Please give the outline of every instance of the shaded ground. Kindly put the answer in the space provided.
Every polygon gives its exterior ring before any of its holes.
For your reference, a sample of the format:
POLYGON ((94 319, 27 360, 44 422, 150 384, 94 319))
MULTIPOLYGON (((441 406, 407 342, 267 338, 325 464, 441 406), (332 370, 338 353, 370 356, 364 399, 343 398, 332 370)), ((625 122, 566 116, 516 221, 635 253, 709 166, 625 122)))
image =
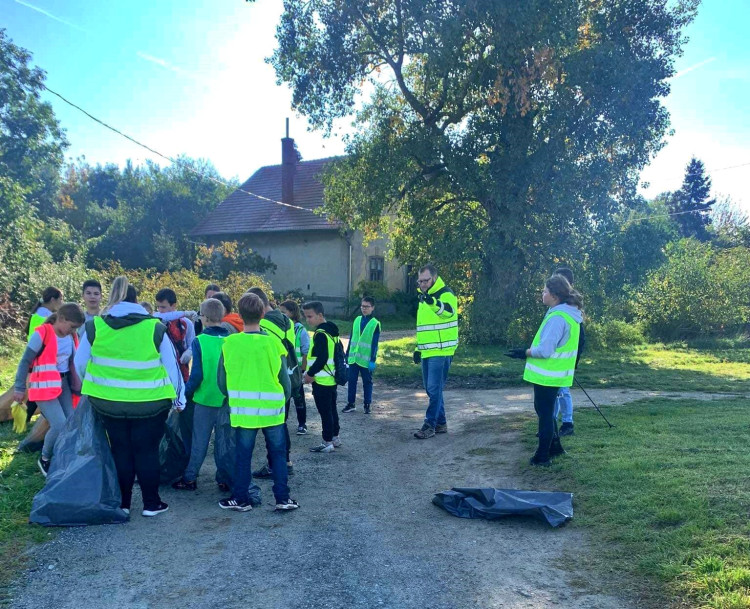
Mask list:
MULTIPOLYGON (((624 608, 641 606, 637 599, 624 599, 597 592, 618 587, 600 585, 591 574, 566 571, 577 554, 593 551, 583 533, 571 526, 555 530, 539 522, 516 518, 493 523, 454 518, 431 504, 432 493, 455 486, 529 487, 513 474, 528 456, 520 448, 516 429, 489 415, 531 411, 531 394, 527 389, 461 390, 446 392, 450 433, 427 441, 415 441, 410 435, 421 424, 426 398, 423 391, 375 388, 378 406, 369 417, 361 412, 341 416, 344 447, 329 455, 310 454, 307 449, 319 441, 319 421, 309 398, 310 436, 292 436, 296 475, 291 478, 292 495, 303 506, 295 513, 274 514, 269 482, 261 481, 265 505, 248 513, 228 513, 217 508, 221 495, 213 483, 213 464, 205 463, 196 493, 162 492, 171 511, 150 520, 138 515, 139 500, 135 497, 132 521, 124 525, 64 530, 56 540, 32 550, 31 568, 12 590, 11 607, 33 609, 94 607, 103 609, 208 608, 229 606, 312 608, 325 607, 452 608, 624 608)), ((599 389, 591 394, 600 404, 616 404, 655 393, 599 389)), ((545 490, 562 490, 551 477, 545 490)), ((574 391, 575 404, 583 405, 584 396, 574 391)), ((254 463, 257 467, 264 453, 257 449, 254 463)), ((710 399, 710 394, 689 394, 691 398, 710 399)))

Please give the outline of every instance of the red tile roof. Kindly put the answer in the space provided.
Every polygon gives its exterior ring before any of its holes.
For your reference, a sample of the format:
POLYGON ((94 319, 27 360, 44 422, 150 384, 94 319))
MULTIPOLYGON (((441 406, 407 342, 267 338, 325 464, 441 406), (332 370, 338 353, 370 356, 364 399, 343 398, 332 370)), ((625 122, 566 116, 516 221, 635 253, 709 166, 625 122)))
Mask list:
MULTIPOLYGON (((228 197, 199 224, 190 234, 197 235, 237 234, 297 230, 333 230, 339 228, 340 224, 328 222, 326 216, 288 207, 250 195, 243 191, 250 192, 277 201, 281 201, 281 165, 261 167, 237 190, 228 197)), ((294 205, 311 210, 315 210, 323 205, 323 186, 317 177, 336 157, 303 161, 297 164, 294 179, 294 205)))

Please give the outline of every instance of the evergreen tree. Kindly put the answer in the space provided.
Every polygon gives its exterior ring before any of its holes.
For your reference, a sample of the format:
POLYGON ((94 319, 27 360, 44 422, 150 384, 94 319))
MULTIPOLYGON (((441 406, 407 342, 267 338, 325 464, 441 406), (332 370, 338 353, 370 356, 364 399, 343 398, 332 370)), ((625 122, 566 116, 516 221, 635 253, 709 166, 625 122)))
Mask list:
POLYGON ((711 221, 709 213, 716 200, 710 198, 711 184, 711 179, 706 173, 703 162, 693 157, 687 166, 685 175, 681 189, 673 194, 668 200, 669 213, 680 214, 673 217, 679 228, 680 235, 684 237, 693 237, 705 242, 710 238, 707 228, 711 221))

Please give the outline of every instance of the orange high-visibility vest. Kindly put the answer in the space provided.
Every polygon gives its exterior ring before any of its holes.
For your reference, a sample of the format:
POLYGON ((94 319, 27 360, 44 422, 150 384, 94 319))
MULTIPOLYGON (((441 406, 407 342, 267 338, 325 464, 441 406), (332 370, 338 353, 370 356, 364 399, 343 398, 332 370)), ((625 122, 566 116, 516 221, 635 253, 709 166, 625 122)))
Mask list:
MULTIPOLYGON (((43 343, 42 350, 33 361, 29 380, 28 399, 34 401, 43 401, 55 399, 62 393, 62 377, 57 368, 57 337, 51 324, 46 323, 37 327, 35 331, 41 335, 43 343)), ((77 333, 73 333, 74 348, 78 347, 77 333)))

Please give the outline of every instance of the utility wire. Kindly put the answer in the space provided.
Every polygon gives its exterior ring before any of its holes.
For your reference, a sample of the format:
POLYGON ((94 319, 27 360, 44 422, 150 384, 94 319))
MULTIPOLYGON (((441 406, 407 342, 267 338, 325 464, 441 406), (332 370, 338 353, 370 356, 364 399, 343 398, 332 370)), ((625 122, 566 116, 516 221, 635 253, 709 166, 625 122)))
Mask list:
MULTIPOLYGON (((62 94, 52 90, 43 83, 41 84, 47 91, 60 99, 65 103, 78 110, 97 123, 156 155, 176 165, 181 166, 199 176, 224 186, 233 187, 228 183, 198 170, 179 160, 168 156, 141 142, 94 116, 83 108, 64 97, 62 94)), ((253 197, 282 206, 307 212, 314 213, 314 210, 276 200, 245 190, 238 186, 236 190, 253 197)))

